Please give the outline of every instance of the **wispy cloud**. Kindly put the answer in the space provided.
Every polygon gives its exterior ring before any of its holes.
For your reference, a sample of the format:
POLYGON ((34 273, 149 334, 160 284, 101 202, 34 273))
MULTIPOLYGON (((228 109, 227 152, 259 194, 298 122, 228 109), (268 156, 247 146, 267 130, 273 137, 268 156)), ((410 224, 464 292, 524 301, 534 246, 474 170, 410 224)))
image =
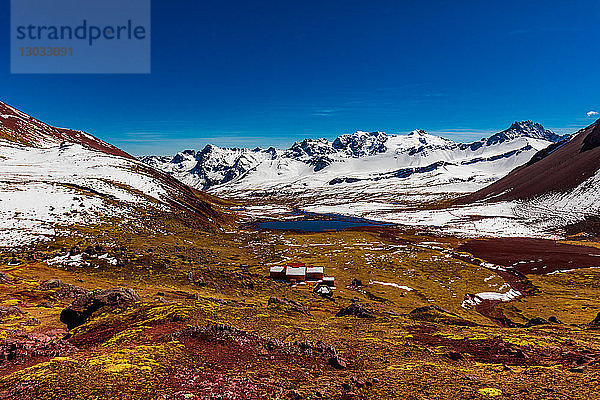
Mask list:
POLYGON ((321 109, 317 110, 312 113, 313 116, 330 116, 341 111, 341 109, 331 108, 329 109, 321 109))
POLYGON ((592 111, 587 112, 587 116, 590 117, 597 116, 599 113, 595 111, 591 110, 592 111))

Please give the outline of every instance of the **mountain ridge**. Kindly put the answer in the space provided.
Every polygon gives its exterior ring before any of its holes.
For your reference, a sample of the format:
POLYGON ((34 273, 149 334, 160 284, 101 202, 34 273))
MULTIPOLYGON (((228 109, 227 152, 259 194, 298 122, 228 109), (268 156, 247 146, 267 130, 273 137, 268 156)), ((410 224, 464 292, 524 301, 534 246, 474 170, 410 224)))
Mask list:
POLYGON ((247 149, 239 148, 222 148, 209 144, 199 151, 185 150, 173 156, 144 156, 139 159, 155 168, 160 169, 197 188, 207 190, 213 187, 239 180, 263 163, 280 160, 298 161, 309 167, 316 173, 324 170, 336 163, 372 158, 388 154, 390 158, 397 157, 415 157, 405 165, 391 166, 389 171, 406 167, 421 167, 441 161, 451 162, 453 157, 467 157, 470 151, 474 162, 480 162, 500 154, 508 154, 512 151, 536 151, 564 138, 545 128, 540 124, 529 121, 513 122, 508 129, 471 143, 458 143, 442 137, 429 134, 423 130, 415 130, 406 135, 387 134, 379 131, 370 132, 358 131, 351 134, 343 134, 331 141, 323 138, 313 139, 308 138, 293 143, 288 149, 262 148, 247 149), (504 143, 515 143, 520 140, 524 143, 518 148, 509 148, 505 151, 496 151, 504 143), (494 154, 487 158, 482 156, 488 149, 493 149, 494 154), (432 159, 431 154, 440 153, 440 159, 432 159), (535 150, 527 140, 537 141, 535 150), (455 153, 452 157, 445 153, 455 153), (414 160, 423 159, 423 162, 414 160))
POLYGON ((80 145, 109 154, 115 155, 131 159, 134 159, 134 157, 120 149, 85 132, 64 128, 54 127, 39 120, 1 101, 0 102, 0 125, 2 128, 0 131, 0 139, 6 140, 34 147, 47 147, 59 144, 65 142, 82 144, 80 145))
POLYGON ((0 243, 16 246, 55 236, 59 225, 63 231, 82 225, 93 225, 104 223, 111 218, 116 218, 123 224, 132 223, 140 213, 144 212, 157 215, 178 214, 200 229, 214 229, 229 218, 220 211, 221 200, 192 188, 166 173, 154 169, 121 150, 85 132, 50 126, 0 101, 0 174, 4 178, 0 183, 0 243))

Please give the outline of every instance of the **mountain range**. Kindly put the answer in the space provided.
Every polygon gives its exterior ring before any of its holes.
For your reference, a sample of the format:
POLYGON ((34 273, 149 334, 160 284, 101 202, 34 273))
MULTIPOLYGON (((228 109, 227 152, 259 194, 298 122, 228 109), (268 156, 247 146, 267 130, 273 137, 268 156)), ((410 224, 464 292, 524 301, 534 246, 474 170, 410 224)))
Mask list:
POLYGON ((309 212, 341 214, 408 225, 440 229, 458 234, 477 235, 539 236, 553 230, 588 222, 600 215, 597 193, 600 187, 599 124, 595 123, 571 136, 561 136, 532 121, 515 122, 507 129, 472 143, 459 143, 418 130, 402 135, 359 131, 332 139, 303 139, 287 149, 256 149, 222 148, 210 144, 200 151, 186 150, 172 157, 148 156, 138 160, 125 152, 85 132, 53 127, 0 102, 0 172, 4 178, 0 185, 0 238, 11 246, 57 234, 58 227, 101 223, 111 218, 134 222, 137 213, 186 213, 202 229, 211 229, 233 217, 223 211, 224 199, 238 203, 238 215, 249 219, 280 216, 297 209, 309 212))
POLYGON ((507 130, 472 143, 457 143, 441 137, 431 135, 422 130, 416 130, 407 135, 391 135, 381 132, 366 132, 358 131, 352 134, 344 134, 331 141, 324 139, 305 139, 284 150, 272 148, 262 149, 221 148, 213 145, 208 145, 200 151, 186 150, 171 157, 163 156, 148 156, 140 158, 146 163, 169 174, 190 185, 206 191, 223 185, 229 188, 266 189, 304 185, 313 187, 365 181, 375 182, 388 179, 403 179, 415 174, 432 174, 452 170, 451 174, 467 180, 484 180, 495 179, 527 161, 538 151, 564 138, 531 121, 514 122, 507 130))

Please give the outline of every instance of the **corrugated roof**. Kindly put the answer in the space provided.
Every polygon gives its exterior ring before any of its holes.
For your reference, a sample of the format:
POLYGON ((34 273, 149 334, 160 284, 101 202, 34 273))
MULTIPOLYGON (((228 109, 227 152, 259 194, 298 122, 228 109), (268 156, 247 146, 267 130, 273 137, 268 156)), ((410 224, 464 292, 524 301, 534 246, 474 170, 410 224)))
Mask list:
POLYGON ((302 266, 303 267, 297 267, 287 266, 286 269, 286 275, 290 276, 304 276, 306 273, 306 267, 302 266))

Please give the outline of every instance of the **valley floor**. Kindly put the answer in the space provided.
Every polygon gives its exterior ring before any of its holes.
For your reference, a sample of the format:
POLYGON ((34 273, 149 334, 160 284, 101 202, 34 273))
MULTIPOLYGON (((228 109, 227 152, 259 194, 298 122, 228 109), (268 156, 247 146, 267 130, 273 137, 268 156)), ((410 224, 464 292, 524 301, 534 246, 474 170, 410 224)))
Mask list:
MULTIPOLYGON (((466 239, 392 227, 377 227, 318 233, 259 231, 232 225, 223 231, 202 232, 189 227, 174 216, 165 215, 144 219, 137 226, 121 225, 114 221, 76 229, 69 235, 0 255, 0 399, 301 399, 308 398, 355 399, 596 399, 600 375, 600 329, 591 323, 600 310, 600 270, 579 264, 553 269, 551 273, 520 269, 521 264, 540 260, 524 246, 523 254, 497 259, 498 250, 487 253, 466 239), (335 276, 336 288, 331 300, 312 293, 312 285, 293 286, 268 279, 269 266, 295 261, 324 266, 326 275, 335 276), (93 310, 89 318, 69 331, 59 319, 62 311, 84 292, 115 287, 134 289, 141 298, 93 310)), ((597 243, 571 241, 567 250, 593 258, 597 243)))

